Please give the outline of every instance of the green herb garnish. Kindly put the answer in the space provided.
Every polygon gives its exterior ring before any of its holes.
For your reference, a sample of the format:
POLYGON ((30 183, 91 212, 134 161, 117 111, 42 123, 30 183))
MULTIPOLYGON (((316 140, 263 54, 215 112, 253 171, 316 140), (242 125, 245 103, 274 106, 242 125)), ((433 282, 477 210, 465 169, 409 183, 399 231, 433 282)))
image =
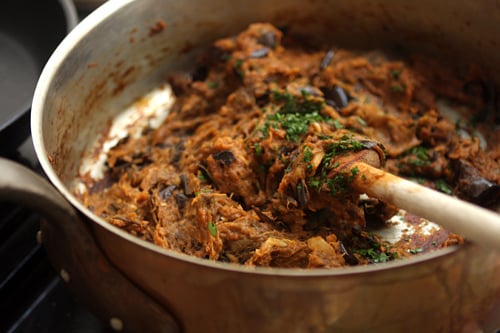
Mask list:
POLYGON ((367 249, 360 249, 353 251, 363 256, 364 257, 369 258, 374 263, 383 263, 388 261, 395 257, 394 254, 390 255, 385 252, 379 250, 375 248, 371 248, 367 249))
POLYGON ((326 179, 325 183, 329 191, 332 196, 337 196, 338 194, 347 192, 348 178, 349 177, 342 173, 338 173, 332 178, 330 178, 326 179))
POLYGON ((208 225, 208 230, 213 237, 216 237, 217 235, 217 227, 215 223, 211 222, 209 222, 208 225))
POLYGON ((452 190, 451 186, 447 184, 445 180, 441 179, 439 179, 435 181, 435 187, 437 190, 447 194, 452 194, 452 190))
POLYGON ((316 112, 308 113, 281 113, 277 112, 279 113, 272 114, 267 117, 269 124, 267 127, 267 130, 271 125, 274 128, 278 128, 280 127, 286 131, 286 139, 294 142, 298 142, 301 137, 308 132, 309 125, 314 122, 320 122, 325 121, 323 117, 316 112))
POLYGON ((308 162, 312 161, 313 154, 309 147, 305 146, 304 149, 302 160, 302 161, 307 163, 308 162))
POLYGON ((397 69, 392 69, 390 73, 393 78, 395 79, 399 79, 401 72, 401 71, 397 69))
POLYGON ((360 142, 347 135, 343 135, 337 142, 329 144, 327 148, 328 151, 326 155, 335 156, 341 153, 345 153, 349 151, 357 151, 361 150, 365 148, 363 144, 360 142))
POLYGON ((244 61, 240 59, 236 59, 235 62, 235 70, 238 75, 242 78, 244 77, 244 73, 242 69, 242 64, 243 66, 244 61))
POLYGON ((254 146, 256 156, 261 156, 263 151, 263 150, 262 146, 258 143, 255 143, 254 146))
POLYGON ((315 177, 311 177, 313 178, 309 178, 307 182, 310 188, 316 189, 319 192, 321 188, 322 184, 322 182, 319 178, 315 177))
POLYGON ((289 113, 318 113, 322 109, 324 105, 324 101, 311 98, 309 92, 308 94, 305 90, 301 90, 301 98, 294 96, 288 92, 283 93, 276 90, 274 90, 272 95, 274 100, 277 102, 283 102, 278 112, 286 114, 289 113))
POLYGON ((271 111, 278 110, 273 113, 267 115, 265 124, 258 130, 266 137, 268 137, 270 128, 281 129, 286 130, 286 139, 297 143, 303 135, 307 133, 310 124, 314 122, 330 122, 330 120, 325 118, 319 113, 323 107, 324 101, 311 98, 309 94, 304 90, 301 91, 301 96, 297 97, 287 92, 284 93, 274 90, 272 94, 274 101, 279 105, 271 104, 271 111))
POLYGON ((408 249, 408 252, 412 254, 417 254, 423 252, 423 248, 421 247, 417 247, 419 248, 408 249))
POLYGON ((338 155, 347 153, 349 151, 357 151, 365 148, 363 144, 347 135, 343 135, 337 142, 328 144, 323 158, 318 169, 321 170, 320 174, 310 177, 307 182, 310 187, 315 189, 319 192, 325 187, 332 196, 347 193, 349 185, 360 172, 358 167, 354 167, 348 172, 340 172, 334 175, 333 177, 329 175, 330 171, 339 167, 341 164, 333 159, 338 155))
POLYGON ((329 122, 334 126, 335 129, 340 129, 344 128, 344 127, 338 119, 334 119, 329 122))
POLYGON ((394 92, 403 92, 405 91, 405 87, 403 85, 397 84, 395 84, 391 86, 391 90, 394 92))
POLYGON ((411 177, 410 180, 411 180, 417 183, 418 184, 422 184, 420 185, 424 184, 427 180, 425 178, 419 177, 411 177))
POLYGON ((219 87, 220 83, 217 81, 209 81, 211 82, 207 82, 207 87, 211 89, 215 89, 219 87))
POLYGON ((350 170, 350 174, 348 180, 350 182, 352 182, 354 179, 359 173, 359 168, 356 166, 354 167, 350 170))
POLYGON ((413 159, 409 160, 409 163, 416 166, 423 166, 427 165, 431 163, 430 157, 428 153, 427 149, 421 146, 417 146, 408 150, 405 155, 413 155, 414 157, 413 159))
POLYGON ((367 124, 366 121, 362 118, 358 116, 357 119, 358 123, 364 127, 368 125, 367 124))

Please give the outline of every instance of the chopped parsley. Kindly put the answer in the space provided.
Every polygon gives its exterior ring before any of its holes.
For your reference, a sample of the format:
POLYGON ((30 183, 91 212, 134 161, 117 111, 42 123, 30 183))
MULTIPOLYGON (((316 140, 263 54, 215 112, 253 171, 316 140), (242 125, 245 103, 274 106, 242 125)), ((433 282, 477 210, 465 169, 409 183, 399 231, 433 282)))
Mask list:
MULTIPOLYGON (((311 177, 306 181, 309 187, 317 190, 318 192, 322 190, 324 185, 328 191, 332 196, 336 196, 347 193, 349 185, 359 173, 359 169, 355 167, 350 170, 349 173, 340 172, 336 174, 332 177, 327 177, 326 173, 324 172, 318 176, 311 177)), ((334 164, 332 168, 338 167, 338 164, 334 164)))
POLYGON ((356 118, 359 124, 364 127, 368 125, 367 124, 366 121, 362 118, 358 116, 356 117, 358 118, 356 118))
POLYGON ((411 254, 417 254, 423 252, 423 248, 421 247, 416 248, 408 249, 408 252, 411 254))
POLYGON ((254 146, 256 156, 261 156, 262 154, 262 150, 263 150, 262 146, 258 143, 255 143, 254 146))
POLYGON ((316 191, 327 190, 333 196, 347 193, 349 185, 359 173, 359 168, 355 166, 347 172, 339 172, 332 176, 328 174, 330 171, 339 167, 340 165, 338 161, 334 161, 335 157, 341 154, 344 154, 349 151, 357 151, 365 148, 363 144, 350 136, 344 135, 338 141, 327 145, 326 153, 321 162, 319 167, 320 173, 308 179, 307 184, 312 188, 318 190, 316 191))
POLYGON ((342 173, 338 173, 332 178, 330 178, 326 179, 325 183, 329 191, 332 196, 336 196, 339 194, 347 192, 348 178, 349 177, 342 173))
POLYGON ((375 248, 371 248, 367 249, 359 249, 354 251, 354 252, 359 254, 366 258, 370 259, 373 263, 383 263, 388 261, 397 257, 397 253, 387 253, 375 248))
POLYGON ((393 69, 392 71, 391 69, 390 75, 395 79, 399 79, 401 72, 401 71, 397 69, 393 69))
POLYGON ((417 146, 412 148, 411 148, 407 151, 405 155, 409 155, 414 157, 413 158, 409 160, 409 164, 411 164, 417 166, 423 166, 428 165, 432 162, 429 155, 427 149, 421 146, 417 146))
POLYGON ((405 91, 405 87, 402 85, 398 84, 394 84, 391 86, 391 90, 394 92, 400 92, 400 93, 405 91))
POLYGON ((441 179, 439 179, 435 181, 435 188, 439 191, 448 194, 452 194, 452 190, 451 186, 447 184, 445 180, 441 179))
POLYGON ((307 163, 308 162, 312 161, 313 154, 309 147, 305 146, 304 149, 303 158, 302 156, 302 161, 307 163))
POLYGON ((280 108, 278 112, 286 114, 291 113, 318 113, 322 109, 324 105, 324 101, 310 98, 310 94, 305 90, 301 90, 301 98, 294 96, 288 92, 283 93, 275 90, 273 92, 273 98, 276 102, 283 103, 280 108))
POLYGON ((308 179, 308 184, 310 188, 313 188, 317 190, 317 191, 321 191, 320 190, 322 184, 322 181, 318 178, 317 177, 313 177, 308 179))
POLYGON ((219 87, 220 83, 221 82, 215 81, 210 81, 208 82, 207 83, 207 87, 211 89, 215 89, 219 87))
POLYGON ((324 118, 319 112, 323 109, 324 101, 310 98, 309 94, 304 90, 301 91, 301 97, 294 96, 287 92, 283 93, 275 90, 273 93, 273 100, 280 105, 271 104, 271 110, 277 108, 276 112, 267 115, 265 123, 259 130, 266 137, 268 137, 270 128, 281 129, 286 130, 286 139, 293 142, 298 142, 308 131, 310 124, 314 122, 326 122, 330 123, 334 120, 324 118))
POLYGON ((243 66, 244 61, 240 59, 236 59, 235 61, 235 65, 234 69, 237 74, 242 78, 244 77, 244 73, 242 69, 242 64, 243 66))
POLYGON ((410 180, 414 181, 416 183, 421 185, 426 183, 427 180, 425 178, 421 177, 410 177, 410 180))
POLYGON ((267 115, 268 129, 270 125, 274 128, 283 128, 286 132, 286 139, 294 142, 298 142, 302 136, 308 132, 309 125, 314 122, 318 122, 325 121, 323 117, 316 112, 308 113, 278 113, 267 115))
MULTIPOLYGON (((325 104, 324 100, 320 98, 312 97, 310 93, 304 89, 299 97, 286 92, 281 92, 277 90, 272 91, 272 102, 269 106, 270 113, 266 116, 265 123, 258 129, 264 137, 268 137, 270 128, 286 130, 286 139, 293 142, 298 142, 308 131, 310 124, 316 122, 326 123, 332 126, 336 129, 342 129, 344 127, 340 120, 327 117, 320 114, 325 104)), ((321 134, 317 134, 320 139, 326 139, 330 137, 321 134)), ((362 125, 363 121, 360 117, 359 121, 362 125)), ((264 113, 267 110, 263 109, 264 113)))
POLYGON ((334 129, 340 129, 344 128, 344 127, 338 119, 334 119, 332 120, 331 121, 332 125, 336 128, 334 129))
POLYGON ((208 230, 213 237, 216 237, 217 235, 217 227, 215 223, 211 222, 209 222, 208 225, 208 230))
POLYGON ((329 144, 327 148, 328 152, 327 153, 328 156, 332 157, 337 155, 341 153, 345 153, 349 151, 358 151, 364 149, 365 147, 362 143, 357 140, 353 139, 352 137, 347 135, 343 135, 337 142, 329 144))
POLYGON ((353 167, 350 171, 349 181, 352 181, 359 173, 359 169, 356 165, 355 167, 353 167))

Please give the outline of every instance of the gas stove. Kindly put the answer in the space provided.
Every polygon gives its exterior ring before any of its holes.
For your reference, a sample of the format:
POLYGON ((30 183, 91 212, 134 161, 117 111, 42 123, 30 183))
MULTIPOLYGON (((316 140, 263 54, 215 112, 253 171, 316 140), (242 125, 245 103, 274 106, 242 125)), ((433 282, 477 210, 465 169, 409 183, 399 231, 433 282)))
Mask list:
MULTIPOLYGON (((75 333, 97 333, 112 332, 108 326, 101 322, 76 299, 65 286, 57 273, 50 264, 44 249, 37 241, 37 235, 41 217, 36 213, 28 209, 12 204, 0 203, 0 262, 2 266, 0 273, 0 332, 17 333, 75 333)), ((26 166, 44 176, 36 157, 31 140, 30 137, 17 147, 9 147, 8 151, 0 150, 0 156, 10 159, 26 166)), ((74 1, 81 20, 104 1, 74 1)), ((30 121, 28 116, 25 121, 30 121)))
MULTIPOLYGON (((85 333, 90 332, 97 333, 112 332, 109 328, 101 322, 81 304, 68 290, 49 262, 44 249, 37 241, 37 233, 39 229, 40 217, 37 213, 16 205, 0 203, 0 261, 2 265, 0 272, 0 332, 17 333, 29 333, 33 332, 44 333, 85 333)), ((37 162, 30 139, 28 140, 14 152, 5 157, 18 162, 34 170, 44 176, 37 162)))

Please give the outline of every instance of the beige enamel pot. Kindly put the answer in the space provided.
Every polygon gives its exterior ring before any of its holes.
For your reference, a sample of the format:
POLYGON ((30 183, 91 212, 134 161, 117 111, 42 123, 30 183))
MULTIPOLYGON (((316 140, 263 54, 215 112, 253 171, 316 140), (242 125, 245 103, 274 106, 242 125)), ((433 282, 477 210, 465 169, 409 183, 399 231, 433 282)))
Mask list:
POLYGON ((500 328, 500 254, 476 244, 444 249, 410 259, 369 266, 329 270, 266 269, 235 266, 198 259, 164 250, 126 234, 95 216, 77 200, 70 189, 78 174, 83 154, 109 126, 109 121, 133 101, 159 84, 170 70, 189 69, 194 63, 197 55, 216 38, 234 34, 251 22, 269 21, 342 46, 381 47, 394 46, 460 61, 476 60, 484 65, 496 83, 500 83, 500 4, 497 0, 415 1, 384 0, 236 1, 111 0, 89 15, 64 39, 46 64, 36 88, 32 109, 32 136, 38 158, 48 178, 43 178, 7 160, 0 160, 0 198, 34 208, 44 215, 40 236, 52 263, 72 292, 113 329, 131 332, 344 332, 494 332, 500 328))

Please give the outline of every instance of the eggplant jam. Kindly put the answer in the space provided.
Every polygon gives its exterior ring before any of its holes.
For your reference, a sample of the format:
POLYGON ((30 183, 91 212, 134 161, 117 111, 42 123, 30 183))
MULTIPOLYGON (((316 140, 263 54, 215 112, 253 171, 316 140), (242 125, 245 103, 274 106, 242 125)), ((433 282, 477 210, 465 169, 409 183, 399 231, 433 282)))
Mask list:
POLYGON ((254 23, 237 35, 215 41, 200 60, 194 72, 168 73, 168 83, 175 95, 175 101, 162 125, 122 139, 107 153, 104 178, 87 180, 87 190, 79 195, 86 206, 110 223, 138 237, 162 247, 197 257, 245 265, 276 267, 327 268, 380 263, 400 259, 439 248, 464 243, 464 238, 436 226, 431 232, 421 226, 421 220, 375 198, 371 198, 350 188, 351 180, 364 175, 350 163, 368 150, 376 153, 380 160, 380 168, 447 194, 490 208, 498 203, 500 191, 500 164, 499 133, 494 122, 480 117, 492 105, 482 85, 472 85, 485 80, 479 66, 452 68, 425 56, 415 55, 399 58, 380 50, 360 51, 321 45, 313 47, 267 23, 254 23), (402 231, 398 240, 390 242, 377 234, 376 229, 387 229, 404 220, 410 226, 402 231))

